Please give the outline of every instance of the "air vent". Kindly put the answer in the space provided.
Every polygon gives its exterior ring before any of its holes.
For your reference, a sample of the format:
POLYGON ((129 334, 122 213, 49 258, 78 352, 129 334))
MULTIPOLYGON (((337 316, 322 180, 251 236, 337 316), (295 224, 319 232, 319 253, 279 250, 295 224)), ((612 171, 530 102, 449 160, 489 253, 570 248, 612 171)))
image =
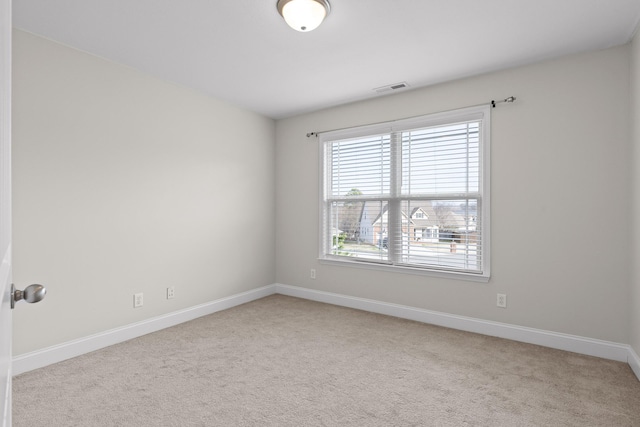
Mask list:
POLYGON ((397 83, 377 88, 373 89, 375 92, 379 93, 383 93, 391 91, 394 91, 406 88, 410 86, 405 82, 399 82, 401 83, 397 83))

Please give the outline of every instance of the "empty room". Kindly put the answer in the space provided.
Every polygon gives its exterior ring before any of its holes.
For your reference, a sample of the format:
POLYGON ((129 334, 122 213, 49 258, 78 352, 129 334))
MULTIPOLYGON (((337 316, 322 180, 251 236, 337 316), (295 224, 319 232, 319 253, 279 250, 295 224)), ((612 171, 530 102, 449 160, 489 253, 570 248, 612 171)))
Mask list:
POLYGON ((640 426, 640 4, 639 0, 440 1, 266 0, 246 1, 1 0, 0 218, 3 426, 640 426))

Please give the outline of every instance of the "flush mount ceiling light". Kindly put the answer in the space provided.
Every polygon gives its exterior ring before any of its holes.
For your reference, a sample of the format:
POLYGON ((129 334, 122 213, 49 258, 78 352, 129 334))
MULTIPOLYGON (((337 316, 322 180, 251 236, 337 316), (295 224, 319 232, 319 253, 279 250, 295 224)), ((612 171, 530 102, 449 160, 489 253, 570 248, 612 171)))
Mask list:
POLYGON ((277 5, 277 9, 289 26, 295 30, 302 32, 308 32, 313 30, 321 24, 330 11, 330 5, 328 0, 278 0, 277 5))

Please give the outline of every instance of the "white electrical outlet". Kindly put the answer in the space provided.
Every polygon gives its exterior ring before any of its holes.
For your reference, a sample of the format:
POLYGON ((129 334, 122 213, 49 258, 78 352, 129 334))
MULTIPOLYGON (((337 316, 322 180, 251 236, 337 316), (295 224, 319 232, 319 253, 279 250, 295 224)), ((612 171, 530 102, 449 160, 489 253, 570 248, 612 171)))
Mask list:
POLYGON ((315 269, 311 269, 310 272, 310 278, 312 279, 316 279, 316 271, 315 269))
POLYGON ((138 293, 134 294, 134 308, 140 307, 143 306, 143 293, 138 293))
POLYGON ((506 308, 507 306, 507 295, 505 294, 497 294, 497 306, 502 308, 506 308))
POLYGON ((175 294, 175 290, 173 286, 169 287, 167 289, 166 299, 170 299, 174 298, 175 294))

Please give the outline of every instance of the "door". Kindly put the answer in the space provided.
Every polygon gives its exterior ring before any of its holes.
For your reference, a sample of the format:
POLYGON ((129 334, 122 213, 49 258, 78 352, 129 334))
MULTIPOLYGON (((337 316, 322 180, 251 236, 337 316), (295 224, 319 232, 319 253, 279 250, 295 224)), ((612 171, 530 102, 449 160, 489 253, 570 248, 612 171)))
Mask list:
POLYGON ((0 308, 0 421, 3 427, 11 427, 11 343, 12 339, 11 292, 11 149, 11 24, 11 0, 0 0, 0 166, 0 256, 2 260, 0 267, 0 289, 2 297, 0 308))

